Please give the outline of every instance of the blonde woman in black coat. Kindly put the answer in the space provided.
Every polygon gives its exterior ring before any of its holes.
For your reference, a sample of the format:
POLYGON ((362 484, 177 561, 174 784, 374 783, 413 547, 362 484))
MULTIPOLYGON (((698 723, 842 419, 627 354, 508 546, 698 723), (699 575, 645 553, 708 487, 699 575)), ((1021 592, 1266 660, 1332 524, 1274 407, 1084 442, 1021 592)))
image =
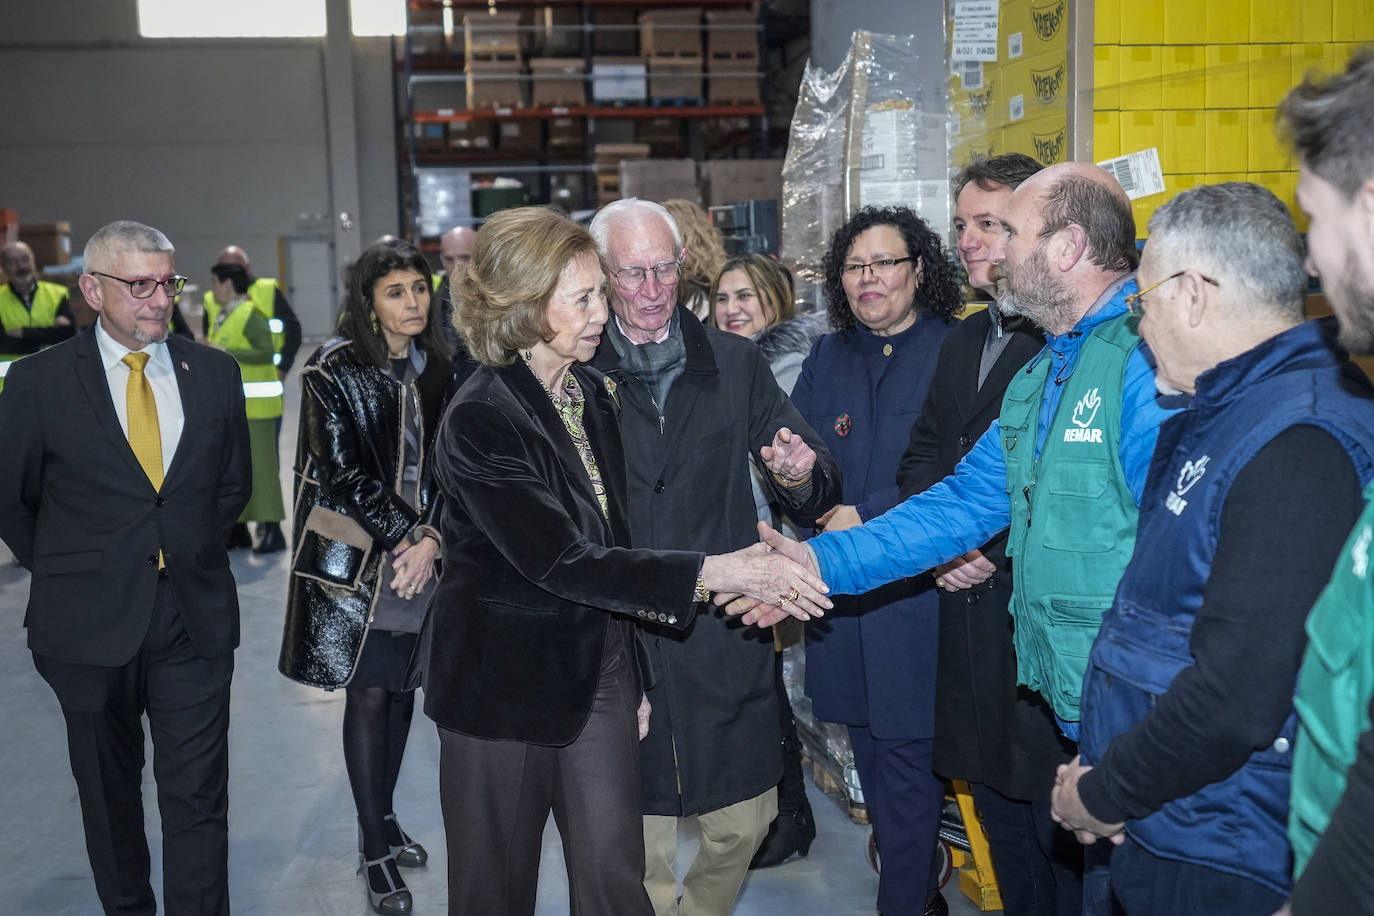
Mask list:
POLYGON ((437 447, 436 472, 444 497, 445 572, 426 625, 425 710, 440 725, 440 791, 449 855, 449 913, 470 916, 525 916, 534 912, 543 828, 551 811, 562 835, 573 913, 648 915, 653 911, 642 883, 644 866, 638 746, 649 721, 643 694, 648 682, 636 622, 684 631, 711 592, 755 594, 806 618, 829 606, 822 583, 758 545, 727 555, 630 549, 616 387, 588 366, 608 317, 603 270, 592 238, 582 228, 549 208, 521 208, 499 212, 483 226, 458 297, 457 328, 481 368, 464 384, 445 419, 437 447))

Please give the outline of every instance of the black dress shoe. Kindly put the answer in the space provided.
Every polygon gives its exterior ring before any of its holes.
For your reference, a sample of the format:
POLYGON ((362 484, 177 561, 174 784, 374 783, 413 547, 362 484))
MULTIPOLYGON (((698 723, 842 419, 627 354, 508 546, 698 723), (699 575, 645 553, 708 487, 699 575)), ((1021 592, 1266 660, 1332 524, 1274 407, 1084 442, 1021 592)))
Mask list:
POLYGON ((232 530, 225 548, 231 550, 247 548, 251 548, 253 543, 251 534, 246 523, 237 523, 232 530))
POLYGON ((275 522, 262 523, 263 533, 258 543, 253 549, 254 554, 265 554, 283 551, 287 547, 279 524, 275 522))
POLYGON ((767 868, 781 864, 793 856, 806 857, 816 834, 816 828, 809 802, 803 797, 799 805, 789 811, 780 810, 769 831, 750 863, 749 869, 767 868))

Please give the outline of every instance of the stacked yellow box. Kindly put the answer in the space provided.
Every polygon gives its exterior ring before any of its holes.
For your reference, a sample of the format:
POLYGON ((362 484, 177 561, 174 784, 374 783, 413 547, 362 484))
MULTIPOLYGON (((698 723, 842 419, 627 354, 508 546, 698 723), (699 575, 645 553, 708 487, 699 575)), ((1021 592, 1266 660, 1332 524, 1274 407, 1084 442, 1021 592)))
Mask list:
POLYGON ((1179 191, 1203 182, 1250 180, 1269 188, 1289 205, 1301 226, 1306 227, 1295 201, 1296 165, 1275 131, 1275 105, 1309 73, 1333 73, 1342 68, 1357 46, 1374 40, 1374 0, 1123 0, 1094 2, 1093 157, 1099 161, 1156 146, 1165 176, 1166 192, 1134 203, 1141 236, 1152 210, 1179 191))

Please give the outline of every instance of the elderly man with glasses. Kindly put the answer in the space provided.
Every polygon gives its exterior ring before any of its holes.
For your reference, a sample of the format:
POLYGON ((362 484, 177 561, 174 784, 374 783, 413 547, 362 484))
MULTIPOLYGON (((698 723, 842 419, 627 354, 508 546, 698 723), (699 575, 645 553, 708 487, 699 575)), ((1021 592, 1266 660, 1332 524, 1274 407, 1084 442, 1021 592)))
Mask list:
POLYGON ((62 709, 96 891, 105 913, 153 915, 157 910, 143 820, 144 715, 151 735, 162 838, 163 909, 169 913, 224 914, 229 913, 227 811, 230 684, 239 637, 238 595, 223 542, 251 492, 248 432, 239 366, 229 355, 167 332, 174 301, 187 279, 175 273, 172 245, 161 231, 122 220, 99 229, 86 245, 80 291, 99 319, 79 335, 14 364, 0 398, 0 426, 6 437, 0 452, 0 535, 32 576, 25 622, 36 669, 54 691, 62 709))
POLYGON ((1249 183, 1225 183, 1185 191, 1156 211, 1138 275, 1141 292, 1127 298, 1156 361, 1157 386, 1189 396, 1188 407, 1162 425, 1141 505, 1136 547, 1091 652, 1084 688, 1080 758, 1061 769, 1052 798, 1055 817, 1087 843, 1103 837, 1123 845, 1112 857, 1111 888, 1128 913, 1192 913, 1206 899, 1209 913, 1271 914, 1288 896, 1291 853, 1285 830, 1296 725, 1293 697, 1306 639, 1303 625, 1362 506, 1361 488, 1374 476, 1374 406, 1368 381, 1333 344, 1331 322, 1305 321, 1306 251, 1286 207, 1271 192, 1249 183))
MULTIPOLYGON (((607 264, 612 320, 608 322, 593 364, 607 376, 623 409, 622 426, 628 476, 631 535, 635 547, 720 552, 738 549, 758 541, 749 462, 761 463, 777 499, 799 525, 809 526, 841 497, 840 478, 833 459, 775 382, 766 360, 751 341, 704 326, 674 296, 685 252, 676 222, 660 205, 628 198, 603 207, 589 227, 607 264)), ((703 916, 729 913, 755 853, 776 814, 776 788, 783 767, 771 638, 741 627, 718 613, 701 613, 686 635, 664 629, 645 640, 658 681, 647 693, 652 709, 648 736, 642 744, 647 888, 657 915, 703 916), (680 904, 674 867, 679 816, 700 815, 702 845, 684 880, 680 904)))

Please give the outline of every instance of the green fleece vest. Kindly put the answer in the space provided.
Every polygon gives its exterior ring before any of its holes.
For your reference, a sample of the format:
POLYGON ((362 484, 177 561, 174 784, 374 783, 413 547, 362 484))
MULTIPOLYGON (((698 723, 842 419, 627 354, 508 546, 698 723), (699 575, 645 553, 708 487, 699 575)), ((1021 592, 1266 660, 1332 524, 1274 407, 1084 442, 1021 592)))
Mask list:
MULTIPOLYGON (((270 419, 283 416, 283 388, 276 367, 269 363, 250 363, 239 360, 245 398, 247 419, 270 419)), ((255 308, 240 306, 228 315, 217 329, 213 326, 208 342, 231 353, 250 349, 254 346, 245 334, 247 322, 257 314, 255 308)))
POLYGON ((1358 738, 1371 726, 1369 707, 1374 688, 1374 578, 1371 574, 1371 549, 1374 535, 1374 482, 1364 489, 1366 507, 1344 547, 1330 581, 1314 605, 1306 624, 1309 640, 1300 673, 1295 705, 1300 720, 1294 748, 1288 834, 1294 853, 1294 879, 1300 876, 1346 787, 1348 769, 1356 758, 1358 738))
MULTIPOLYGON (((269 278, 259 278, 250 285, 247 294, 254 308, 268 320, 273 342, 274 362, 279 365, 285 339, 282 322, 275 316, 275 298, 277 287, 276 281, 269 278)), ((204 292, 203 303, 209 327, 213 329, 221 307, 214 298, 212 290, 204 292)))
POLYGON ((1038 460, 1035 455, 1038 414, 1053 360, 1044 358, 1016 376, 1007 389, 999 421, 1007 469, 1011 517, 1007 554, 1012 557, 1014 637, 1019 682, 1043 694, 1059 718, 1076 723, 1089 651, 1133 551, 1138 511, 1119 458, 1125 368, 1140 339, 1123 315, 1096 326, 1083 342, 1078 361, 1065 386, 1038 460))

